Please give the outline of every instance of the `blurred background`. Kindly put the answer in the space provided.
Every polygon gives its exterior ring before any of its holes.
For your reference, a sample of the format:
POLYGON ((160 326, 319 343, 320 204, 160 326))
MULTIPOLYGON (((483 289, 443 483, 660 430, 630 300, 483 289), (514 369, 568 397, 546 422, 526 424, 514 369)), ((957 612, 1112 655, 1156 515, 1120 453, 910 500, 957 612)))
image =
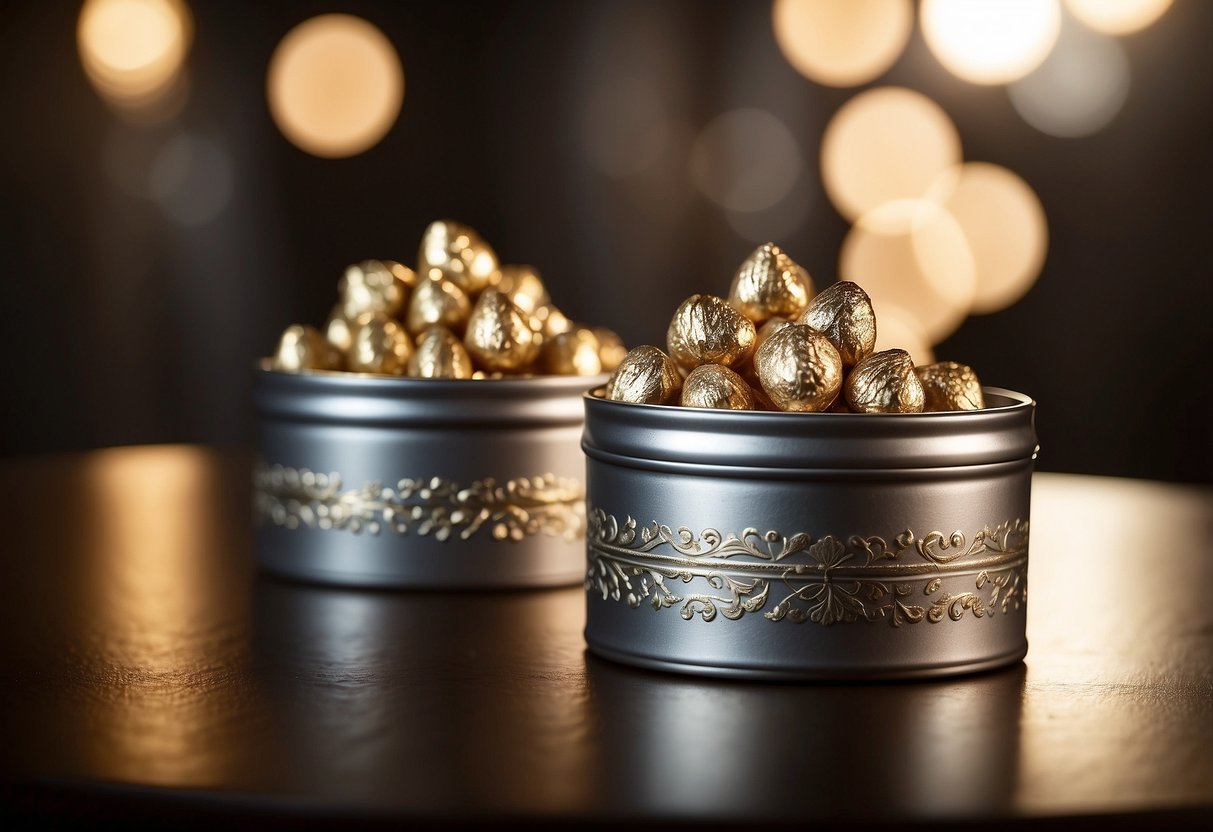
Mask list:
POLYGON ((985 383, 1024 391, 1038 400, 1039 469, 1213 482, 1213 335, 1213 3, 1187 0, 779 0, 772 2, 197 2, 193 0, 89 0, 85 4, 12 2, 0 6, 0 257, 7 336, 0 454, 12 456, 145 442, 251 442, 250 369, 290 323, 323 324, 345 264, 373 257, 413 263, 424 226, 444 217, 479 229, 506 262, 533 263, 568 317, 615 328, 629 344, 661 343, 674 307, 691 292, 726 294, 734 269, 757 244, 772 239, 808 269, 819 290, 841 278, 859 281, 874 296, 883 346, 973 365, 985 383))

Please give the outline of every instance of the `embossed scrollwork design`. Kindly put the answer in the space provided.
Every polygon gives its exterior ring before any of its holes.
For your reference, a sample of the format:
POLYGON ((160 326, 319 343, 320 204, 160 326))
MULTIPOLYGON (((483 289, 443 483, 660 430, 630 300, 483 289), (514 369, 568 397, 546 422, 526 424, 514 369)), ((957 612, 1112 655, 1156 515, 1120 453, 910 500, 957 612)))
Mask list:
POLYGON ((829 625, 850 622, 887 620, 892 626, 962 620, 967 614, 978 619, 1021 609, 1026 599, 1028 523, 1018 519, 982 529, 970 538, 958 530, 947 536, 935 530, 920 538, 908 529, 890 538, 853 536, 844 541, 829 534, 815 540, 807 532, 790 535, 748 528, 737 534, 724 534, 712 527, 699 533, 656 523, 639 527, 634 517, 622 521, 598 508, 589 512, 587 590, 636 608, 646 601, 656 610, 678 606, 681 617, 712 621, 718 613, 731 620, 763 610, 774 596, 773 606, 761 613, 766 620, 829 625), (973 577, 973 591, 944 592, 944 577, 973 577), (705 583, 710 592, 688 591, 705 583))
POLYGON ((494 539, 519 541, 536 534, 559 536, 571 541, 580 536, 585 529, 584 496, 581 484, 574 480, 558 478, 551 474, 499 483, 490 477, 465 486, 442 478, 399 480, 394 487, 371 481, 359 488, 343 489, 341 476, 276 465, 259 464, 254 471, 254 509, 259 521, 288 528, 334 529, 376 535, 385 529, 401 536, 413 533, 443 541, 454 538, 467 540, 485 527, 494 539))

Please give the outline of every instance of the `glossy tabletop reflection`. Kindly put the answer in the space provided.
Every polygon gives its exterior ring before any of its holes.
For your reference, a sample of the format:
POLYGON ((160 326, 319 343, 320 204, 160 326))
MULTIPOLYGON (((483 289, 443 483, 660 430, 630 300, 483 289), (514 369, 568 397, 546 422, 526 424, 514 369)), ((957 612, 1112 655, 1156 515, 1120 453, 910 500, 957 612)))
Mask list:
POLYGON ((585 655, 583 589, 464 594, 356 591, 285 582, 257 574, 252 563, 249 457, 237 451, 168 446, 121 449, 0 466, 0 494, 11 511, 3 550, 4 602, 0 607, 0 727, 4 741, 0 777, 7 811, 26 817, 146 816, 360 821, 470 819, 758 823, 982 821, 987 824, 1102 822, 1116 818, 1182 826, 1213 822, 1213 559, 1213 490, 1103 478, 1038 474, 1034 481, 1027 660, 1007 670, 944 681, 862 685, 804 685, 727 682, 633 670, 585 655))

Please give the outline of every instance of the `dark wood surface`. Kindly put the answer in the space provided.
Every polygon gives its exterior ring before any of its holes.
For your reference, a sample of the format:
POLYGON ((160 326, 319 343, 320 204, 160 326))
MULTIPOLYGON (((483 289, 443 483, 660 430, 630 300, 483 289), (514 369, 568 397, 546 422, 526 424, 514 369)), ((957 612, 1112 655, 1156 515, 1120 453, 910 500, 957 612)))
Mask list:
POLYGON ((1080 476, 1036 475, 1032 515, 1028 658, 1010 669, 946 681, 860 685, 801 685, 722 682, 633 670, 586 656, 582 637, 584 590, 460 594, 354 591, 291 583, 259 575, 253 565, 248 456, 237 450, 169 446, 120 449, 0 465, 0 499, 7 510, 0 616, 0 795, 6 816, 34 820, 277 825, 513 820, 533 824, 795 826, 972 821, 988 826, 1203 826, 1213 820, 1213 492, 1203 488, 1080 476))

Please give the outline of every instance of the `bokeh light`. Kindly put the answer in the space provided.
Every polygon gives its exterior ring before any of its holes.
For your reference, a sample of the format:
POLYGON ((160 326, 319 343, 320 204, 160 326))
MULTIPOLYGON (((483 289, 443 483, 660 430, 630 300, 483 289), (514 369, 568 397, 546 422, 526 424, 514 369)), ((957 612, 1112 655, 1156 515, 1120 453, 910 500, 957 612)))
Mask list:
POLYGON ((1122 46, 1114 39, 1069 22, 1064 28, 1054 50, 1038 69, 1008 87, 1008 93, 1015 109, 1024 120, 1043 133, 1061 138, 1082 137, 1096 132, 1112 121, 1128 97, 1131 72, 1128 59, 1122 46))
POLYGON ((119 106, 138 108, 152 104, 172 89, 182 70, 192 37, 193 23, 189 8, 180 0, 86 0, 80 12, 77 27, 77 44, 83 68, 91 84, 108 101, 119 106))
POLYGON ((942 173, 961 162, 961 139, 951 120, 938 104, 920 93, 900 87, 881 87, 861 93, 844 104, 827 125, 821 145, 822 182, 832 202, 842 215, 853 221, 879 206, 894 200, 920 198, 942 173))
POLYGON ((1033 70, 1043 62, 1057 39, 1061 21, 1059 0, 923 0, 920 11, 923 34, 930 49, 946 68, 961 79, 980 84, 1001 84, 1017 80, 1033 70))
POLYGON ((1033 189, 1012 171, 994 164, 974 162, 966 164, 943 176, 933 191, 962 231, 972 258, 975 282, 971 311, 982 314, 1003 310, 1022 297, 1036 281, 1044 263, 1048 242, 1048 230, 1043 207, 1033 189))
POLYGON ((790 192, 802 172, 803 160, 793 134, 782 121, 765 109, 742 108, 723 113, 706 126, 692 145, 689 163, 692 179, 703 194, 721 207, 738 212, 757 212, 775 205, 790 192))
POLYGON ((866 83, 878 77, 891 67, 904 50, 911 33, 914 15, 911 0, 773 0, 772 21, 778 46, 790 64, 808 79, 828 86, 845 87, 866 83))
POLYGON ((919 207, 912 228, 894 232, 880 231, 889 224, 881 220, 856 223, 843 241, 839 263, 839 278, 859 283, 871 296, 879 326, 884 306, 894 306, 902 310, 919 325, 929 344, 938 343, 957 329, 970 312, 976 289, 974 261, 962 229, 953 216, 937 203, 924 200, 919 207))
POLYGON ((877 335, 875 350, 880 351, 897 348, 908 352, 916 365, 931 364, 937 359, 931 343, 922 327, 911 313, 893 303, 882 302, 875 307, 877 316, 877 335))
POLYGON ((161 148, 151 165, 149 180, 150 194, 170 218, 182 226, 193 227, 202 226, 216 219, 228 205, 233 189, 235 179, 228 153, 216 141, 203 136, 185 132, 174 137, 161 148))
POLYGON ((855 224, 869 231, 885 234, 897 234, 908 233, 922 227, 937 215, 941 200, 937 186, 945 174, 941 173, 927 190, 924 198, 916 199, 904 198, 886 202, 867 212, 858 218, 855 224))
POLYGON ((304 151, 320 157, 337 158, 360 154, 379 142, 394 123, 400 111, 404 93, 404 75, 399 56, 389 39, 376 26, 361 18, 345 14, 326 14, 310 19, 296 26, 282 39, 271 58, 267 79, 267 97, 272 118, 287 139, 304 151))
POLYGON ((1074 16, 1088 26, 1100 32, 1111 35, 1123 35, 1138 31, 1152 24, 1172 6, 1172 0, 1066 0, 1067 7, 1074 16))

